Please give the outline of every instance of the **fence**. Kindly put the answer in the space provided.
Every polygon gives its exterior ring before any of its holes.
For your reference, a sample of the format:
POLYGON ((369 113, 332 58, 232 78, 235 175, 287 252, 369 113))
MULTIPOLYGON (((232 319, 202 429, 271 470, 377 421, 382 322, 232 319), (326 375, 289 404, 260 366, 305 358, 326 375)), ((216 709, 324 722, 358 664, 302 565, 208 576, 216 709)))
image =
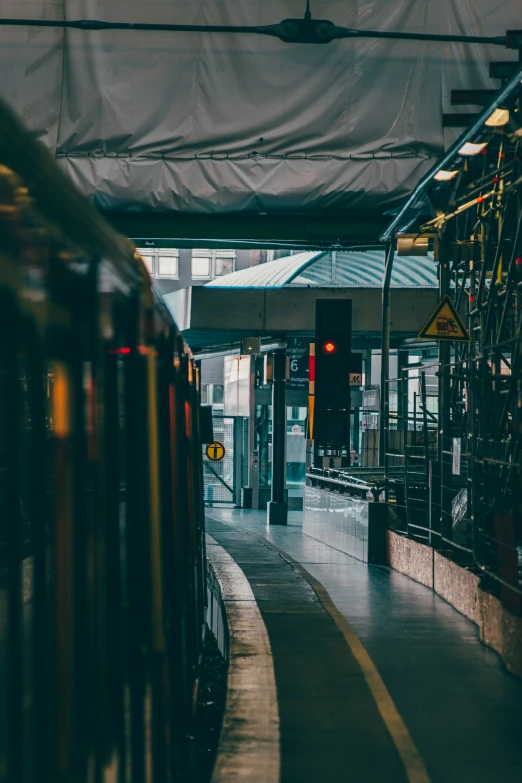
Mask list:
POLYGON ((391 505, 396 528, 410 537, 448 553, 459 563, 482 574, 484 586, 500 596, 504 604, 516 612, 520 612, 522 557, 520 522, 520 466, 511 456, 520 452, 519 436, 514 440, 491 431, 492 411, 488 404, 488 395, 481 396, 481 404, 471 412, 464 401, 470 387, 464 385, 460 361, 448 364, 452 404, 449 434, 440 433, 438 412, 426 395, 425 376, 428 371, 440 372, 440 365, 426 365, 420 369, 404 368, 400 376, 388 382, 395 385, 399 402, 396 410, 390 412, 387 430, 385 464, 386 496, 391 505), (408 405, 405 390, 413 380, 419 383, 419 394, 414 396, 413 405, 408 405), (484 438, 485 427, 490 436, 484 438))
POLYGON ((222 460, 216 462, 209 459, 206 455, 206 450, 203 446, 204 501, 206 506, 221 505, 239 505, 241 488, 248 484, 248 419, 241 417, 233 417, 213 416, 214 440, 222 444, 225 449, 225 454, 222 460))
POLYGON ((454 559, 482 574, 482 586, 498 595, 509 609, 522 614, 522 201, 517 188, 521 181, 520 140, 505 134, 496 134, 488 142, 487 155, 477 156, 455 180, 450 210, 418 229, 434 238, 442 293, 448 295, 469 333, 470 341, 440 343, 439 362, 429 370, 437 376, 437 396, 440 407, 431 405, 426 388, 427 367, 406 367, 387 385, 388 409, 397 393, 397 407, 387 416, 385 458, 386 494, 393 508, 397 528, 408 535, 450 553, 454 559), (413 405, 406 389, 414 378, 420 385, 413 405), (487 184, 488 198, 480 197, 487 184))

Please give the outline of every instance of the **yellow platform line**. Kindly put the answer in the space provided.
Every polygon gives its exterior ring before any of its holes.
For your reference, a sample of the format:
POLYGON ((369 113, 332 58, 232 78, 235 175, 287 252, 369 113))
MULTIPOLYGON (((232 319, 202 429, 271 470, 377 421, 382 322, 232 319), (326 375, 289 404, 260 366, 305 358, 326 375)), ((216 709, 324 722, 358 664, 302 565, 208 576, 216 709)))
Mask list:
POLYGON ((335 605, 324 585, 287 553, 259 534, 242 529, 255 537, 276 552, 299 572, 312 586, 324 608, 329 613, 341 632, 349 648, 360 667, 368 687, 374 699, 382 719, 390 735, 405 769, 407 779, 409 783, 431 783, 430 777, 419 752, 387 688, 370 656, 353 628, 335 605))

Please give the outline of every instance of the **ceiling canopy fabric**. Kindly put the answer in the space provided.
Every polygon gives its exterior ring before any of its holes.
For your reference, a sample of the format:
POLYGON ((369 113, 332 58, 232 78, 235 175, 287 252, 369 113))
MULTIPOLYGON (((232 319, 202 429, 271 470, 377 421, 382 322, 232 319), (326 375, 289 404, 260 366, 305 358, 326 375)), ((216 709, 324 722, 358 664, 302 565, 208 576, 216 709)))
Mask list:
MULTIPOLYGON (((442 128, 442 112, 450 110, 450 90, 497 87, 488 77, 489 60, 515 59, 515 53, 494 46, 381 39, 338 40, 324 45, 288 44, 274 38, 254 35, 168 32, 66 30, 48 27, 0 27, 0 94, 55 153, 66 171, 88 196, 104 208, 152 208, 208 213, 231 212, 349 212, 393 209, 412 189, 449 142, 442 128)), ((303 16, 305 0, 60 0, 2 0, 0 17, 11 18, 195 24, 265 25, 303 16)), ((312 16, 352 28, 444 34, 501 35, 520 24, 522 0, 311 0, 312 16)))

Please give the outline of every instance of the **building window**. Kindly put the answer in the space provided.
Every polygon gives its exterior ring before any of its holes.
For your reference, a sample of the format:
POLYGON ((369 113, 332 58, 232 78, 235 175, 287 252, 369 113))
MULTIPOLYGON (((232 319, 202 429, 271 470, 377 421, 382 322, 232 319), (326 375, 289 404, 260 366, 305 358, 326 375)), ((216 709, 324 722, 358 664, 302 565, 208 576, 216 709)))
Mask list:
POLYGON ((157 273, 158 277, 179 278, 179 255, 178 251, 170 253, 158 253, 157 260, 157 273))
POLYGON ((216 257, 215 262, 215 276, 220 276, 228 274, 233 272, 234 266, 234 262, 233 258, 216 257))
POLYGON ((214 384, 213 387, 213 400, 212 400, 214 404, 222 404, 224 400, 224 386, 220 384, 218 385, 214 384))
POLYGON ((152 249, 150 248, 142 249, 137 248, 151 276, 158 277, 175 279, 179 278, 179 249, 152 249))
POLYGON ((227 250, 194 249, 192 252, 192 279, 208 279, 228 274, 234 271, 235 259, 235 250, 227 250))
POLYGON ((199 255, 199 251, 193 251, 192 257, 191 274, 192 278, 197 279, 209 279, 211 276, 211 255, 199 255))

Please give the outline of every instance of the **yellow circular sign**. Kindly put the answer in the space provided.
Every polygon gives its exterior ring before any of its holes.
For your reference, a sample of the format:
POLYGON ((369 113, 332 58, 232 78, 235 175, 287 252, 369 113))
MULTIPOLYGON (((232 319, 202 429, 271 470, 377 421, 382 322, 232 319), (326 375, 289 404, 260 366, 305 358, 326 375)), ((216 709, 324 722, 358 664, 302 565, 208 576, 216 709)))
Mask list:
POLYGON ((224 458, 226 451, 224 446, 219 442, 214 442, 207 445, 206 451, 206 455, 209 460, 214 461, 220 461, 224 458))

